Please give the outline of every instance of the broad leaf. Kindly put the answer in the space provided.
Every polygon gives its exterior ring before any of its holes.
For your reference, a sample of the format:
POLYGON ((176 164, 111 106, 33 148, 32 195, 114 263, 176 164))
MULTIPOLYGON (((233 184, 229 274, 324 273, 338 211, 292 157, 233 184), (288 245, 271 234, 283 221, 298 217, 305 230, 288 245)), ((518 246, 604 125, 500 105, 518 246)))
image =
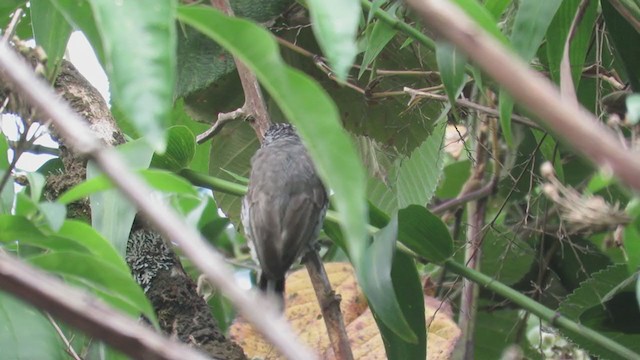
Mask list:
POLYGON ((28 258, 29 262, 41 268, 76 280, 81 279, 94 285, 90 288, 95 288, 101 291, 100 295, 108 302, 119 308, 134 317, 138 317, 142 313, 151 319, 155 319, 153 309, 140 287, 127 270, 117 268, 95 256, 91 255, 73 252, 54 252, 28 258))
POLYGON ((184 168, 188 167, 195 155, 196 147, 195 137, 191 130, 185 126, 173 126, 168 129, 167 144, 166 150, 163 154, 155 153, 151 161, 151 167, 163 169, 174 172, 178 172, 184 168))
POLYGON ((2 349, 2 358, 7 360, 40 359, 53 360, 70 358, 63 351, 64 346, 50 321, 40 312, 8 294, 0 292, 0 349, 2 349))
MULTIPOLYGON (((515 18, 510 40, 514 50, 525 62, 529 62, 533 57, 541 43, 555 13, 560 5, 561 0, 549 0, 545 1, 531 0, 522 0, 515 18)), ((511 116, 514 103, 512 98, 507 94, 505 90, 501 89, 499 97, 500 105, 500 118, 504 136, 510 146, 513 146, 513 140, 511 130, 511 116)))
POLYGON ((466 78, 465 70, 467 62, 467 59, 465 55, 453 45, 447 42, 440 41, 436 43, 436 57, 442 81, 450 103, 454 104, 461 90, 466 78))
POLYGON ((398 221, 395 216, 387 225, 375 234, 373 242, 366 250, 358 279, 368 299, 370 305, 376 317, 392 330, 392 334, 397 334, 403 342, 414 343, 418 341, 417 335, 408 323, 402 311, 395 292, 391 276, 392 266, 395 250, 395 245, 398 228, 398 221))
POLYGON ((72 28, 62 14, 57 9, 50 0, 30 0, 30 8, 33 27, 33 33, 35 38, 36 44, 42 47, 47 56, 47 76, 51 81, 55 78, 58 68, 63 57, 72 28))
POLYGON ((453 255, 453 242, 448 229, 441 219, 430 212, 423 206, 412 205, 398 212, 398 239, 404 244, 419 255, 430 261, 437 263, 441 263, 453 255))
POLYGON ((446 124, 442 123, 434 129, 434 131, 420 147, 415 150, 407 160, 403 161, 398 172, 397 187, 398 207, 403 208, 413 204, 426 206, 429 201, 435 192, 442 174, 444 166, 444 158, 443 143, 446 124))
POLYGON ((338 79, 345 81, 357 53, 356 38, 361 13, 360 0, 307 0, 310 14, 313 31, 322 49, 338 79))
MULTIPOLYGON (((383 21, 378 20, 373 25, 373 29, 369 38, 358 75, 358 79, 363 75, 367 68, 380 53, 391 39, 396 35, 397 31, 383 21)), ((370 12, 371 15, 374 12, 370 12)))
POLYGON ((161 1, 149 0, 125 1, 120 2, 96 0, 88 0, 91 5, 98 29, 103 43, 106 64, 105 68, 109 76, 112 99, 134 124, 136 128, 152 146, 156 150, 163 152, 166 146, 165 129, 169 121, 175 78, 175 55, 176 39, 175 12, 176 0, 161 1))

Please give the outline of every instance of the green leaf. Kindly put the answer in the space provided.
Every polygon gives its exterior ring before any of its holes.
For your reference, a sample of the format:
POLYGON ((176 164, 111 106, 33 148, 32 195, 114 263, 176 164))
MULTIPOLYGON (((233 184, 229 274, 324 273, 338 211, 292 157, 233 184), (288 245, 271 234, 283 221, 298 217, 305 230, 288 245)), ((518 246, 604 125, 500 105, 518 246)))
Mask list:
POLYGON ((162 154, 154 153, 151 163, 151 167, 163 169, 174 172, 178 172, 187 167, 194 157, 196 149, 196 143, 194 134, 185 126, 173 126, 168 129, 167 144, 166 151, 162 154))
POLYGON ((42 191, 46 182, 45 178, 42 174, 34 172, 27 173, 27 178, 29 182, 29 190, 32 201, 36 202, 40 201, 40 198, 42 194, 42 191))
POLYGON ((614 7, 610 1, 600 1, 602 12, 607 28, 608 38, 613 44, 617 53, 616 61, 620 61, 627 73, 627 81, 631 83, 631 88, 636 92, 640 91, 640 70, 637 65, 640 64, 640 49, 637 45, 640 41, 640 33, 632 26, 627 21, 614 7))
POLYGON ((500 125, 502 129, 502 135, 504 136, 505 140, 510 147, 513 147, 513 136, 511 128, 511 117, 513 109, 514 103, 513 99, 504 89, 500 89, 499 96, 499 107, 500 125))
POLYGON ((9 166, 8 153, 9 146, 8 145, 7 139, 5 135, 0 128, 0 170, 7 170, 9 166))
POLYGON ((632 125, 636 125, 640 120, 640 94, 637 93, 627 96, 625 102, 627 111, 626 118, 632 125))
MULTIPOLYGON (((0 191, 0 213, 7 214, 11 213, 15 195, 13 186, 14 180, 13 175, 9 174, 7 182, 4 187, 0 191)), ((0 178, 4 177, 6 170, 0 170, 0 178)))
POLYGON ((367 184, 367 196, 370 202, 385 212, 389 214, 394 213, 398 208, 398 203, 395 191, 394 191, 379 179, 373 177, 369 177, 367 184))
POLYGON ((63 351, 64 346, 51 323, 41 312, 4 292, 0 292, 0 349, 2 349, 2 358, 6 360, 39 359, 66 359, 70 358, 63 351))
POLYGON ((41 231, 27 219, 21 216, 4 215, 0 215, 0 242, 6 243, 13 242, 17 242, 20 244, 30 245, 45 249, 60 251, 88 251, 86 247, 80 242, 62 237, 47 235, 41 231))
POLYGON ((487 10, 495 19, 499 19, 504 12, 507 7, 511 4, 512 0, 486 0, 484 6, 487 10))
POLYGON ((103 66, 105 65, 105 52, 103 48, 101 37, 89 3, 87 0, 49 0, 73 27, 82 31, 89 41, 93 48, 97 57, 103 66))
POLYGON ((399 224, 398 233, 398 238, 401 242, 419 255, 434 263, 441 263, 453 255, 453 242, 448 229, 441 219, 430 212, 423 206, 412 205, 398 212, 398 220, 399 224))
MULTIPOLYGON (((182 178, 168 171, 155 169, 141 170, 137 173, 154 189, 168 193, 176 193, 193 195, 198 193, 191 184, 182 178)), ((109 178, 104 175, 98 175, 71 188, 61 195, 56 201, 62 204, 68 204, 86 197, 106 190, 113 189, 114 187, 109 178)))
MULTIPOLYGON (((230 181, 235 182, 235 176, 230 174, 236 174, 237 176, 248 177, 250 169, 250 159, 259 147, 259 143, 251 126, 245 122, 234 122, 225 126, 212 143, 209 158, 209 173, 214 177, 230 181)), ((238 224, 240 221, 240 210, 242 198, 236 195, 232 195, 219 192, 213 192, 217 203, 225 214, 234 223, 238 224)))
POLYGON ((70 239, 80 243, 87 248, 90 252, 111 265, 128 272, 128 266, 123 259, 118 253, 111 243, 110 243, 91 226, 83 222, 75 220, 66 220, 58 233, 58 236, 65 239, 70 239))
POLYGON ((394 332, 383 322, 379 321, 379 315, 374 311, 374 317, 377 321, 385 346, 386 354, 388 359, 422 359, 427 357, 426 348, 427 336, 426 332, 424 301, 422 286, 414 260, 410 257, 402 252, 396 251, 391 271, 391 280, 393 284, 393 288, 404 317, 409 324, 412 330, 417 336, 417 342, 414 343, 405 341, 394 332))
POLYGON ((476 0, 453 0, 457 5, 481 27, 490 34, 494 36, 498 40, 508 46, 508 41, 497 26, 495 19, 489 11, 476 0))
MULTIPOLYGON (((397 31, 383 21, 378 20, 373 26, 373 29, 369 38, 358 75, 358 79, 362 76, 372 62, 380 53, 391 39, 396 35, 397 31)), ((369 14, 373 14, 373 10, 369 14)))
POLYGON ((515 19, 510 39, 514 50, 519 54, 524 61, 528 62, 534 57, 549 27, 554 16, 563 0, 548 0, 544 1, 534 0, 521 0, 515 19))
POLYGON ((395 250, 395 244, 398 227, 398 217, 393 217, 387 225, 375 234, 373 242, 367 249, 361 266, 357 269, 358 273, 359 282, 363 289, 373 313, 404 342, 417 343, 417 334, 413 331, 405 318, 398 302, 391 277, 393 257, 395 250))
POLYGON ((444 158, 443 144, 446 124, 442 123, 434 129, 434 131, 420 147, 415 150, 407 160, 403 161, 398 172, 397 186, 398 208, 404 208, 411 204, 426 205, 432 197, 436 189, 444 168, 444 158))
POLYGON ((489 228, 482 242, 482 255, 480 268, 484 274, 488 275, 505 284, 510 285, 515 283, 522 279, 529 271, 533 263, 536 252, 531 246, 517 237, 517 234, 510 231, 505 227, 497 225, 489 228))
POLYGON ((37 45, 41 46, 47 55, 47 75, 48 79, 53 80, 57 74, 57 70, 62 60, 72 29, 70 25, 63 16, 52 3, 50 0, 30 0, 30 7, 34 37, 37 45))
POLYGON ((466 78, 465 69, 467 62, 466 56, 453 45, 447 42, 440 41, 436 43, 436 56, 438 67, 444 87, 450 102, 453 104, 461 91, 466 78))
POLYGON ((360 0, 307 0, 313 31, 324 54, 328 59, 330 64, 338 79, 345 81, 349 71, 357 54, 356 37, 361 14, 360 0))
POLYGON ((66 209, 64 205, 59 203, 49 202, 44 202, 37 204, 40 211, 44 216, 51 229, 54 231, 58 231, 63 224, 65 220, 66 216, 66 209))
POLYGON ((96 0, 88 0, 91 5, 98 29, 103 42, 106 65, 105 69, 109 75, 111 95, 113 100, 133 122, 139 133, 145 134, 145 138, 156 151, 163 152, 166 146, 165 129, 168 125, 171 108, 175 78, 175 60, 176 37, 175 14, 176 0, 165 1, 145 0, 119 2, 96 0))
POLYGON ((93 255, 71 252, 55 252, 27 258, 29 262, 43 269, 75 279, 83 279, 102 291, 109 296, 103 296, 104 300, 116 306, 133 317, 137 317, 142 313, 151 319, 155 319, 153 308, 139 286, 131 276, 129 272, 114 266, 93 255), (114 298, 121 301, 114 302, 114 298))
MULTIPOLYGON (((529 62, 536 53, 555 14, 562 0, 549 0, 545 1, 533 0, 522 0, 515 18, 510 40, 514 50, 525 62, 529 62)), ((506 140, 509 146, 513 146, 513 139, 511 129, 511 118, 514 102, 504 89, 501 89, 499 96, 499 106, 501 126, 506 140)))
POLYGON ((520 320, 519 310, 492 310, 490 311, 479 311, 476 316, 475 339, 475 360, 491 360, 500 359, 505 349, 511 344, 516 343, 518 332, 514 331, 514 327, 520 320))
POLYGON ((436 196, 443 199, 450 198, 454 198, 458 196, 470 174, 470 168, 471 162, 468 160, 462 160, 450 164, 445 167, 443 171, 443 178, 436 191, 436 196))
MULTIPOLYGON (((546 46, 548 62, 551 77, 556 83, 560 83, 560 66, 563 56, 565 43, 572 23, 581 0, 564 0, 561 4, 548 28, 546 38, 546 46)), ((573 82, 576 89, 578 88, 585 59, 591 41, 598 5, 598 1, 591 1, 578 26, 570 43, 569 58, 573 82)))
MULTIPOLYGON (((128 200, 124 195, 114 189, 112 190, 94 193, 89 196, 90 200, 92 226, 109 240, 119 252, 120 254, 124 255, 126 250, 126 246, 131 227, 136 214, 137 210, 128 200)), ((152 155, 152 151, 142 139, 129 142, 117 147, 117 149, 127 161, 130 168, 135 169, 147 168, 151 160, 152 155)), ((87 163, 87 179, 91 179, 103 173, 91 162, 87 163)))
POLYGON ((288 120, 295 125, 317 167, 319 173, 326 186, 334 191, 333 200, 340 217, 340 225, 347 238, 350 254, 357 264, 365 251, 367 238, 366 227, 365 172, 356 154, 355 147, 341 126, 336 106, 318 84, 302 73, 287 66, 282 59, 275 40, 267 31, 245 20, 228 17, 213 9, 198 7, 180 7, 178 13, 178 18, 209 36, 231 52, 247 65, 254 72, 264 88, 269 92, 288 120))
MULTIPOLYGON (((611 291, 615 289, 629 278, 629 274, 625 265, 624 264, 614 265, 594 274, 562 302, 559 308, 559 312, 571 319, 575 320, 579 320, 582 314, 595 306, 601 306, 603 300, 611 291)), ((569 338, 579 346, 590 352, 591 354, 605 358, 617 359, 619 357, 609 351, 577 334, 566 332, 569 338)), ((630 335, 619 333, 606 333, 611 339, 636 351, 640 350, 640 336, 636 335, 630 335)))
MULTIPOLYGON (((179 125, 186 126, 194 134, 200 134, 208 129, 208 125, 195 121, 186 113, 185 108, 184 101, 181 99, 176 101, 172 114, 172 125, 179 125)), ((209 167, 209 160, 212 143, 211 141, 207 141, 207 142, 195 145, 195 152, 189 166, 192 170, 204 173, 208 173, 209 167)))

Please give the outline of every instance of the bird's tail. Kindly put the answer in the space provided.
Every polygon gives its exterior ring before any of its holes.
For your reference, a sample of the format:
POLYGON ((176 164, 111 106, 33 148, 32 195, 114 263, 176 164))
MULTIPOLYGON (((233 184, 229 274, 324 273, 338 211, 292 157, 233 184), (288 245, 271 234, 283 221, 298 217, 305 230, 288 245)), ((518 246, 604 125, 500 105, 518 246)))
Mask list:
POLYGON ((283 312, 285 303, 284 299, 285 281, 284 277, 277 279, 268 278, 264 274, 260 274, 258 282, 258 285, 261 291, 267 295, 267 297, 272 298, 276 302, 278 306, 280 311, 283 312))

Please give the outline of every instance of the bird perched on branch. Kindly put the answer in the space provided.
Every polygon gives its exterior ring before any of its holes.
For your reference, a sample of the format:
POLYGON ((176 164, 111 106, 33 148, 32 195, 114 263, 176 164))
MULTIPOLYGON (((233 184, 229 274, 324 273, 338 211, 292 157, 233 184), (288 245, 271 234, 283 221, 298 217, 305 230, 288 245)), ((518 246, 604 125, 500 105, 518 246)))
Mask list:
POLYGON ((278 299, 280 307, 284 307, 285 274, 294 262, 311 249, 323 223, 328 203, 327 193, 305 148, 292 125, 281 123, 277 123, 270 126, 264 135, 264 140, 261 147, 252 158, 248 191, 243 200, 241 216, 245 233, 248 238, 254 259, 259 263, 261 271, 258 277, 258 286, 262 290, 278 299))

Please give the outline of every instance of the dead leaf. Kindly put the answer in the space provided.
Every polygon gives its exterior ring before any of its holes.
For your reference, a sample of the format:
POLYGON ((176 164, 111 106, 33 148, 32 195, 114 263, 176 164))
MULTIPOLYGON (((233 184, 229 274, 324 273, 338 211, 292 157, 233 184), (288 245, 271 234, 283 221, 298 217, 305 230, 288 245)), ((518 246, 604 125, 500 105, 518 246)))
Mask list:
MULTIPOLYGON (((340 306, 344 317, 347 332, 355 359, 365 359, 369 360, 386 359, 384 345, 378 329, 361 289, 358 287, 353 269, 349 263, 324 263, 333 288, 342 298, 340 306)), ((287 278, 285 315, 301 341, 321 355, 322 359, 330 360, 335 359, 311 282, 304 268, 293 273, 287 278)), ((438 299, 426 296, 425 301, 425 316, 428 327, 427 351, 429 360, 449 359, 460 334, 460 330, 452 318, 452 312, 449 305, 438 299)), ((230 336, 242 347, 249 358, 275 360, 284 358, 268 343, 244 320, 239 319, 231 326, 230 336)))

